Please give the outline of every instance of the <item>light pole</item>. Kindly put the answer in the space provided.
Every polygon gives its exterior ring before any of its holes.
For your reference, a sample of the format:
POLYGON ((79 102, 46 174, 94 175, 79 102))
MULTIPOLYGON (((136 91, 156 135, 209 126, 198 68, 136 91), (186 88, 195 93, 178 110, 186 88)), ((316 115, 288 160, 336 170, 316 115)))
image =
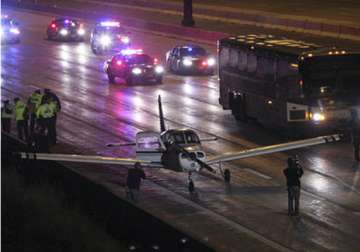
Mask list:
POLYGON ((192 15, 192 0, 183 0, 184 5, 183 6, 183 16, 182 25, 184 26, 193 27, 195 24, 195 22, 192 15))

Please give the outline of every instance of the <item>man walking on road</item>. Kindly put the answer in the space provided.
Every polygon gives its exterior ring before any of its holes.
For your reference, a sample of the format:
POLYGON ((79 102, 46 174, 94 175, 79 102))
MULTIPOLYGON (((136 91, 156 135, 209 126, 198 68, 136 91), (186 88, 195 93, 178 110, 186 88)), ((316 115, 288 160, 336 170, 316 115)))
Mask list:
POLYGON ((1 108, 1 120, 2 130, 8 133, 10 133, 11 129, 11 120, 13 116, 13 109, 11 105, 10 104, 9 100, 5 100, 3 101, 3 105, 1 108))
POLYGON ((14 99, 15 109, 15 117, 18 134, 18 137, 22 140, 27 141, 28 139, 28 112, 27 107, 24 102, 21 101, 18 97, 14 99))
POLYGON ((33 134, 35 126, 36 120, 36 116, 37 110, 41 104, 43 95, 41 94, 41 90, 39 89, 37 90, 35 90, 30 96, 28 100, 27 106, 28 106, 30 117, 30 134, 33 134))
POLYGON ((138 196, 140 188, 141 179, 147 179, 143 170, 140 162, 136 162, 134 166, 134 168, 130 168, 128 171, 128 174, 126 183, 130 199, 135 202, 139 201, 138 200, 138 196))
POLYGON ((290 157, 289 157, 287 161, 288 165, 286 169, 283 171, 287 181, 288 199, 288 214, 291 215, 297 215, 299 214, 299 210, 300 188, 300 179, 303 174, 303 169, 297 161, 290 157))
POLYGON ((360 149, 360 114, 354 109, 352 110, 351 111, 351 138, 353 146, 354 154, 354 158, 358 163, 360 160, 360 153, 359 155, 360 149))

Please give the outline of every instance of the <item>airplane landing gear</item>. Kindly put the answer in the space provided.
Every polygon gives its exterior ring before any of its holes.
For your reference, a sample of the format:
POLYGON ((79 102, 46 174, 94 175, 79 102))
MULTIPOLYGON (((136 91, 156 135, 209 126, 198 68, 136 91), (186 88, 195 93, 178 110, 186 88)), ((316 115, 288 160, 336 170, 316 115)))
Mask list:
POLYGON ((188 175, 188 181, 189 179, 188 185, 188 189, 190 193, 193 193, 195 190, 195 186, 193 180, 191 178, 191 172, 189 172, 188 175))
POLYGON ((231 173, 229 169, 225 169, 224 172, 223 177, 224 175, 224 180, 226 183, 230 183, 231 177, 231 173))

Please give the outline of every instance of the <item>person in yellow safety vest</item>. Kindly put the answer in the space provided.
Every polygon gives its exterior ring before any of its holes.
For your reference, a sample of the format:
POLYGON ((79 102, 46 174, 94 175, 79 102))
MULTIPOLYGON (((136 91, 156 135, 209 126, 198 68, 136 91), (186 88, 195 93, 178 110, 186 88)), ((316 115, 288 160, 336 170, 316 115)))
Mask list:
POLYGON ((50 140, 49 137, 53 134, 52 129, 50 124, 51 118, 53 118, 55 115, 54 107, 49 104, 49 99, 44 99, 42 103, 37 110, 36 114, 41 130, 41 132, 46 134, 48 138, 48 140, 50 140))
POLYGON ((18 134, 18 137, 22 140, 27 141, 28 139, 28 111, 27 107, 24 102, 21 101, 18 97, 14 99, 15 109, 15 117, 18 134))
POLYGON ((33 92, 28 99, 27 105, 28 105, 30 117, 30 130, 31 134, 33 134, 36 120, 36 114, 37 110, 41 104, 42 100, 43 94, 41 94, 41 90, 39 89, 33 92))
POLYGON ((3 105, 1 108, 1 122, 2 130, 8 133, 10 133, 11 129, 11 120, 13 116, 13 109, 8 99, 3 101, 3 105))
POLYGON ((59 110, 59 106, 57 102, 53 98, 49 98, 49 106, 52 110, 54 114, 53 115, 49 120, 48 130, 50 144, 56 144, 57 140, 56 123, 56 114, 57 114, 59 110))

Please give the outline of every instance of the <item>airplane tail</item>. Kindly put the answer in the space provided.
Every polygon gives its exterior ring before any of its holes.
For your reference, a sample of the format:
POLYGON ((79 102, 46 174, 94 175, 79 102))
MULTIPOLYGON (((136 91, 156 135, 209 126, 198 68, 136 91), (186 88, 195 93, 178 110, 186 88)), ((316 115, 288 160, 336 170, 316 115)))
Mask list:
POLYGON ((159 94, 158 99, 159 112, 160 126, 160 132, 164 132, 166 130, 165 125, 165 123, 163 113, 161 100, 161 96, 159 94))

